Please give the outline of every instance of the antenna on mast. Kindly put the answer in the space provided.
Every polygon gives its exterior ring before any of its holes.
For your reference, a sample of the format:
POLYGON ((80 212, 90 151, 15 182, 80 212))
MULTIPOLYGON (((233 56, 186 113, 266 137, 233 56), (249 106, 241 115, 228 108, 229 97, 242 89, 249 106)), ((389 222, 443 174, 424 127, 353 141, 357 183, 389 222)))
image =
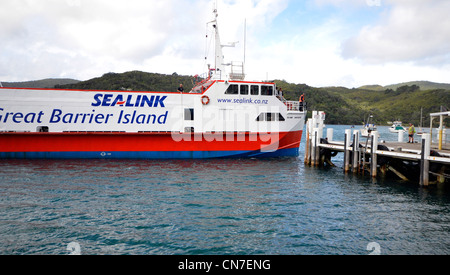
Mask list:
POLYGON ((247 32, 246 34, 247 30, 247 21, 245 18, 244 27, 244 61, 243 59, 244 66, 246 63, 246 46, 247 32))
POLYGON ((214 27, 215 37, 215 62, 214 69, 213 69, 216 76, 220 78, 221 74, 225 75, 225 70, 224 57, 222 51, 222 47, 219 32, 219 28, 217 19, 218 17, 217 4, 217 0, 216 2, 216 7, 213 12, 214 14, 214 19, 210 22, 207 24, 212 24, 213 29, 214 27))
POLYGON ((209 69, 209 74, 213 76, 216 79, 222 79, 222 77, 227 77, 226 67, 231 65, 231 74, 227 76, 235 80, 243 80, 245 77, 244 70, 244 66, 243 62, 235 65, 234 62, 229 63, 225 64, 224 61, 223 48, 228 47, 235 47, 238 42, 232 42, 222 46, 219 32, 218 19, 217 0, 215 4, 214 15, 214 19, 206 24, 209 25, 211 23, 215 33, 215 54, 214 61, 215 59, 215 64, 213 68, 209 69))

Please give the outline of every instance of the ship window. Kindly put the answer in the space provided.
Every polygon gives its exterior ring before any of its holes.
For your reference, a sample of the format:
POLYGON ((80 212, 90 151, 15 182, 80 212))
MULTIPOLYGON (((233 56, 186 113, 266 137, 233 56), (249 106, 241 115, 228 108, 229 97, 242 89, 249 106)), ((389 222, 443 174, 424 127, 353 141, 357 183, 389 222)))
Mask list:
POLYGON ((270 96, 274 95, 273 94, 273 86, 267 86, 263 85, 262 87, 261 85, 261 95, 270 96))
POLYGON ((251 88, 251 95, 259 95, 259 86, 255 85, 252 85, 251 88))
POLYGON ((262 113, 257 117, 256 121, 265 121, 265 115, 266 114, 262 113))
POLYGON ((284 117, 279 113, 262 113, 257 117, 256 121, 286 121, 284 117))
POLYGON ((267 115, 266 120, 267 121, 275 121, 276 116, 274 115, 276 114, 270 113, 265 114, 267 115))
POLYGON ((185 119, 185 120, 189 121, 193 121, 194 119, 194 109, 185 109, 185 115, 184 113, 185 119))
POLYGON ((235 95, 239 94, 239 85, 233 84, 229 86, 225 94, 235 95))
POLYGON ((241 85, 240 88, 240 94, 243 95, 248 95, 249 93, 249 86, 247 85, 241 85))

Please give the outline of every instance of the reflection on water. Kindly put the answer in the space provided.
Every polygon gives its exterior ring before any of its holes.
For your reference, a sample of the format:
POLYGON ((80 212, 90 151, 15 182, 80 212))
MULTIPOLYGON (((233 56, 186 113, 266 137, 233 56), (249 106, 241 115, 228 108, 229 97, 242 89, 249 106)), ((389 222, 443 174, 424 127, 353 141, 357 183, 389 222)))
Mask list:
MULTIPOLYGON (((79 242, 82 254, 350 254, 368 255, 367 245, 372 242, 380 244, 382 254, 448 254, 450 250, 450 194, 446 188, 435 187, 424 189, 414 184, 376 180, 366 177, 343 174, 339 155, 335 161, 338 168, 316 169, 304 166, 302 154, 301 157, 270 160, 248 159, 237 160, 115 161, 86 160, 42 161, 11 160, 0 162, 0 187, 2 191, 0 202, 0 254, 68 254, 67 245, 72 242, 79 242)), ((335 130, 336 139, 345 126, 335 130)))

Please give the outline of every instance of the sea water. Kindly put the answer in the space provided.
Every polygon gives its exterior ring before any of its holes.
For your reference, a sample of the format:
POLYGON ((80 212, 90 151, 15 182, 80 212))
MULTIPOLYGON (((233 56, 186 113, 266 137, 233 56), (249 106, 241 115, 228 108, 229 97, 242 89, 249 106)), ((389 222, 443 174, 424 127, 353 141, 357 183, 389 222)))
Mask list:
MULTIPOLYGON (((343 175, 342 153, 332 159, 338 167, 317 169, 305 166, 303 161, 305 143, 303 138, 299 158, 263 159, 175 160, 0 160, 0 254, 55 254, 64 255, 74 251, 81 254, 194 255, 368 255, 375 243, 377 254, 450 254, 450 190, 445 186, 422 188, 415 183, 408 183, 391 180, 374 180, 366 176, 343 175)), ((332 126, 335 140, 343 140, 344 131, 351 126, 332 126)), ((386 129, 380 129, 382 139, 397 141, 397 136, 386 129)))

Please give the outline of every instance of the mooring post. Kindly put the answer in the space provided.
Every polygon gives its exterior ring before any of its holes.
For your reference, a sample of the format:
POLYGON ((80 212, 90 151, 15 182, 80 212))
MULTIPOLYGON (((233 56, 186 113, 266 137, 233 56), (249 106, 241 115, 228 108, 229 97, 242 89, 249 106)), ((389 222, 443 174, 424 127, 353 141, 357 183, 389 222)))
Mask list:
POLYGON ((377 177, 377 155, 378 141, 379 135, 378 131, 373 131, 371 134, 371 174, 373 178, 377 177))
POLYGON ((333 141, 334 129, 332 128, 328 128, 327 131, 327 138, 328 142, 329 142, 333 141))
POLYGON ((444 125, 443 123, 444 117, 442 114, 440 117, 440 123, 438 143, 438 149, 441 150, 442 150, 443 146, 443 137, 444 125))
POLYGON ((355 130, 353 134, 353 158, 352 169, 355 174, 358 172, 359 162, 358 157, 359 159, 359 130, 355 130))
POLYGON ((307 165, 311 164, 310 163, 310 142, 311 144, 310 135, 310 129, 311 119, 308 119, 307 123, 306 124, 306 139, 305 150, 305 154, 304 163, 307 165))
POLYGON ((355 147, 356 139, 356 135, 354 132, 352 135, 352 155, 351 166, 352 172, 355 172, 355 147))
POLYGON ((314 137, 313 120, 311 120, 310 123, 310 128, 309 133, 310 131, 310 136, 309 153, 309 163, 311 166, 313 159, 313 151, 314 145, 313 141, 314 137))
POLYGON ((319 145, 321 144, 321 139, 323 138, 324 134, 324 118, 322 114, 322 112, 318 112, 318 131, 317 138, 316 157, 316 166, 323 166, 323 163, 320 154, 320 149, 319 145))
POLYGON ((404 132, 406 131, 400 130, 399 129, 398 136, 398 141, 399 143, 403 143, 404 141, 404 132))
POLYGON ((307 155, 305 158, 305 162, 307 162, 306 158, 308 158, 311 166, 319 166, 320 150, 319 146, 320 142, 320 139, 323 135, 324 112, 312 111, 312 118, 308 122, 308 132, 310 136, 309 141, 310 139, 310 146, 308 146, 307 155))
POLYGON ((344 173, 348 173, 350 169, 349 167, 350 165, 350 150, 348 149, 350 145, 351 139, 351 130, 349 129, 347 130, 345 130, 344 151, 344 173))
POLYGON ((447 145, 447 139, 448 133, 448 129, 444 128, 443 131, 443 138, 442 138, 444 142, 445 145, 447 145))
POLYGON ((313 151, 313 133, 314 135, 313 128, 313 119, 310 119, 309 124, 310 141, 309 144, 309 165, 312 165, 313 157, 312 153, 313 151))
POLYGON ((430 134, 423 134, 422 137, 422 147, 421 158, 421 162, 420 169, 421 167, 420 176, 420 185, 423 186, 428 186, 429 184, 429 161, 428 159, 430 155, 431 143, 431 139, 430 134))
POLYGON ((320 166, 320 149, 319 144, 320 146, 320 140, 322 136, 321 134, 323 133, 323 128, 316 128, 315 131, 316 131, 315 136, 315 143, 316 147, 315 148, 315 166, 320 166))
POLYGON ((312 132, 311 141, 311 166, 316 166, 316 155, 317 139, 317 135, 318 133, 317 128, 313 128, 312 132))

